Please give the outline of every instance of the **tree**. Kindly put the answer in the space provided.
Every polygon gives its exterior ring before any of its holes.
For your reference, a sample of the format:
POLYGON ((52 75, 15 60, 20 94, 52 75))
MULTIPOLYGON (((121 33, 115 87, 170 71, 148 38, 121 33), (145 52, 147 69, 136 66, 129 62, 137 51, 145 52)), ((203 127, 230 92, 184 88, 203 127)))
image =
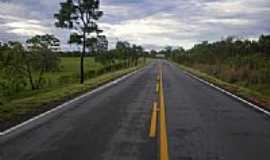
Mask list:
POLYGON ((2 96, 9 95, 20 90, 25 87, 27 83, 26 82, 23 61, 23 54, 21 54, 25 51, 22 44, 19 42, 9 42, 4 44, 3 44, 0 49, 0 73, 1 77, 0 80, 0 97, 2 96))
POLYGON ((130 65, 130 60, 129 56, 130 48, 130 43, 126 41, 118 41, 116 44, 116 51, 119 59, 126 60, 127 67, 131 66, 130 65))
POLYGON ((131 50, 132 50, 131 61, 135 63, 135 66, 138 65, 138 61, 140 56, 143 56, 144 57, 144 61, 146 61, 145 58, 144 54, 144 50, 142 46, 137 45, 133 44, 131 50))
POLYGON ((26 41, 28 51, 24 52, 23 53, 23 61, 25 70, 31 86, 32 90, 38 89, 40 88, 42 83, 43 75, 45 72, 52 71, 58 68, 59 60, 57 55, 54 51, 59 47, 60 42, 55 36, 46 34, 47 35, 41 35, 43 36, 38 35, 31 38, 26 41))
POLYGON ((100 52, 106 52, 108 49, 108 41, 106 37, 107 36, 101 35, 100 34, 97 38, 97 51, 100 52))
POLYGON ((66 2, 60 3, 61 7, 58 13, 57 13, 53 16, 56 18, 57 22, 55 23, 56 27, 63 28, 67 28, 72 29, 72 34, 71 32, 69 43, 74 43, 80 45, 82 45, 82 51, 80 57, 80 83, 84 83, 84 58, 86 51, 86 47, 92 46, 92 43, 96 43, 95 37, 96 37, 98 33, 102 32, 102 31, 98 29, 97 21, 103 14, 103 12, 99 10, 100 2, 100 0, 67 0, 66 2), (90 34, 95 33, 97 34, 94 36, 90 34))
POLYGON ((269 49, 270 51, 270 35, 261 35, 258 42, 259 44, 260 49, 262 53, 266 53, 264 54, 270 53, 269 49))

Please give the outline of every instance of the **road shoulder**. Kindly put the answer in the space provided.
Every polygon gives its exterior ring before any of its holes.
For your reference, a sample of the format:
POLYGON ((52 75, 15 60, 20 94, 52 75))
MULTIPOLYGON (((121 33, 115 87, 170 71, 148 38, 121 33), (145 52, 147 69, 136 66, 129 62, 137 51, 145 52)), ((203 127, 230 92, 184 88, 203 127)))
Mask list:
MULTIPOLYGON (((72 85, 60 88, 64 92, 60 95, 56 95, 48 93, 44 93, 42 96, 37 96, 37 99, 23 99, 21 103, 16 103, 20 109, 25 105, 26 105, 27 110, 22 113, 21 112, 15 113, 12 116, 2 117, 0 123, 0 136, 6 135, 11 132, 28 124, 40 118, 57 111, 66 106, 79 100, 88 95, 116 84, 122 80, 130 76, 140 69, 145 68, 145 64, 140 66, 126 69, 106 74, 90 80, 86 81, 84 85, 72 85), (43 99, 41 101, 40 97, 43 99), (28 103, 31 102, 31 105, 28 103)), ((9 106, 14 106, 14 104, 10 103, 9 106)))
POLYGON ((182 70, 184 71, 184 73, 197 80, 220 91, 225 94, 246 104, 254 108, 259 111, 260 111, 268 115, 270 115, 270 98, 264 96, 259 93, 255 92, 243 87, 228 83, 214 77, 207 74, 183 65, 173 63, 176 65, 182 70))

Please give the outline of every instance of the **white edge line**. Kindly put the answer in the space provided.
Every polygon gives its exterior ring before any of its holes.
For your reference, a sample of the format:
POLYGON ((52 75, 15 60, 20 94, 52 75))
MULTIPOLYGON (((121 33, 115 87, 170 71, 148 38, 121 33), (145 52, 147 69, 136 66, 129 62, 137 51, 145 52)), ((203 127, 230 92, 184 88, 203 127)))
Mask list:
POLYGON ((131 76, 144 68, 143 66, 143 68, 136 70, 121 77, 117 79, 107 83, 91 91, 73 99, 66 102, 52 109, 38 115, 17 125, 14 126, 1 132, 0 131, 0 136, 3 136, 8 134, 28 124, 49 114, 57 111, 58 110, 83 98, 99 91, 114 85, 127 78, 131 76))
POLYGON ((214 84, 200 78, 188 72, 184 71, 184 73, 199 81, 216 89, 227 95, 228 95, 246 104, 264 113, 269 116, 270 116, 270 112, 260 107, 259 106, 252 103, 232 93, 215 85, 214 84))

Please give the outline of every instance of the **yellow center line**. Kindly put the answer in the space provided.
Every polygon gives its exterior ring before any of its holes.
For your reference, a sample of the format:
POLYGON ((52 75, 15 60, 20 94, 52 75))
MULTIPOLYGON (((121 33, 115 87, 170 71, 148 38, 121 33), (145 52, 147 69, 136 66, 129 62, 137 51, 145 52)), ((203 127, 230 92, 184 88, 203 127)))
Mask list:
POLYGON ((156 86, 156 92, 159 93, 159 83, 157 83, 156 86))
POLYGON ((159 89, 160 77, 159 72, 160 74, 160 68, 158 68, 157 81, 156 88, 156 92, 159 93, 159 89))
POLYGON ((149 135, 150 138, 155 138, 156 136, 157 121, 157 102, 154 102, 152 112, 151 121, 149 135))
POLYGON ((157 102, 154 102, 154 103, 152 111, 150 127, 149 133, 149 137, 151 138, 155 138, 157 133, 157 119, 158 113, 159 111, 160 137, 160 160, 169 160, 168 144, 167 127, 166 122, 165 103, 164 93, 163 86, 163 76, 162 67, 160 64, 157 77, 158 82, 156 86, 156 92, 158 93, 159 97, 159 109, 157 102))
POLYGON ((160 74, 159 78, 160 78, 159 92, 160 104, 159 103, 160 116, 159 121, 160 119, 160 160, 169 160, 168 146, 167 129, 166 121, 165 104, 164 99, 163 82, 163 75, 162 68, 160 65, 160 74))

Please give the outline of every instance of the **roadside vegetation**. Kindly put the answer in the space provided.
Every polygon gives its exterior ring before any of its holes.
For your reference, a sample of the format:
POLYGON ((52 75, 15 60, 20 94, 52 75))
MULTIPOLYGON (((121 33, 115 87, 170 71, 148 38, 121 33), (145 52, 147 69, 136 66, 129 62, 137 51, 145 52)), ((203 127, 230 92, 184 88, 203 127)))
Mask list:
POLYGON ((270 36, 261 35, 258 40, 238 39, 232 37, 219 41, 211 43, 206 41, 196 45, 192 48, 186 51, 182 48, 177 49, 173 49, 169 47, 163 51, 169 58, 183 66, 182 68, 198 75, 227 89, 256 103, 270 108, 270 36))
POLYGON ((31 37, 24 42, 9 41, 4 43, 0 42, 0 131, 11 126, 45 111, 56 106, 56 105, 64 102, 109 81, 142 67, 149 62, 146 58, 146 53, 141 46, 134 45, 124 41, 118 41, 114 49, 108 49, 108 41, 105 35, 101 35, 102 31, 98 28, 97 21, 104 14, 99 9, 99 0, 87 1, 80 1, 66 0, 66 2, 61 2, 59 12, 54 15, 56 22, 56 27, 72 29, 68 43, 80 46, 81 51, 72 52, 68 51, 61 51, 60 47, 61 43, 59 39, 53 35, 48 34, 31 37))
MULTIPOLYGON (((85 57, 85 61, 84 65, 85 69, 84 76, 85 80, 85 84, 80 84, 80 55, 76 53, 67 53, 54 51, 47 48, 38 48, 36 51, 24 48, 22 44, 18 42, 10 42, 5 44, 1 44, 0 51, 0 105, 0 128, 5 128, 49 109, 73 97, 77 96, 111 80, 135 70, 143 66, 149 62, 145 57, 145 53, 142 47, 134 45, 131 45, 127 42, 118 42, 115 49, 99 52, 94 52, 85 57)), ((29 47, 33 47, 32 43, 29 47)))

